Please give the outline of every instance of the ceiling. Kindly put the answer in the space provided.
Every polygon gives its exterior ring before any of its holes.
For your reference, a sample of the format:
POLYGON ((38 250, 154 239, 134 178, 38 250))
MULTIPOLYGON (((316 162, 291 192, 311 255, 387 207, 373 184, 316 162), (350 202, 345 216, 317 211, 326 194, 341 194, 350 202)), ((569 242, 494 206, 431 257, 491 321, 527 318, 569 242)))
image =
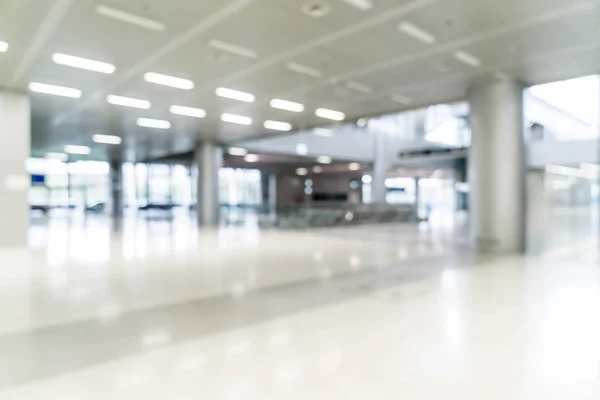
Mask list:
POLYGON ((264 120, 285 121, 297 131, 331 123, 315 115, 315 109, 323 107, 344 112, 348 120, 464 98, 473 80, 514 77, 528 85, 597 73, 600 56, 600 3, 596 0, 372 0, 368 10, 353 6, 351 0, 315 0, 331 8, 329 14, 317 19, 302 13, 305 0, 222 0, 216 1, 152 0, 0 0, 0 40, 10 43, 9 51, 0 54, 0 87, 25 91, 30 81, 82 89, 83 95, 79 100, 32 93, 32 154, 60 151, 68 144, 93 146, 90 158, 105 158, 113 152, 91 141, 92 134, 116 134, 124 137, 123 156, 130 161, 190 151, 198 140, 228 142, 283 133, 263 129, 264 120), (115 64, 116 72, 108 75, 57 65, 52 60, 53 53, 63 53, 115 64), (102 16, 95 11, 100 4, 161 23, 165 31, 155 31, 102 16), (195 89, 187 91, 161 86, 144 81, 145 72, 155 72, 193 80, 195 89), (151 109, 140 110, 109 105, 105 99, 108 93, 151 101, 151 109), (221 86, 252 93, 257 100, 250 104, 215 96, 215 88, 221 86), (396 26, 404 20, 434 35, 437 42, 427 44, 400 31, 396 26), (207 117, 202 119, 171 115, 168 108, 175 104, 206 109, 207 117), (268 104, 274 97, 305 104, 305 112, 297 113, 273 109, 268 104), (167 131, 138 127, 135 120, 140 117, 167 119, 173 126, 167 131), (224 112, 252 117, 251 127, 220 122, 219 115, 224 112), (208 46, 214 39, 251 50, 245 57, 208 46), (290 62, 310 67, 323 74, 319 77, 294 72, 286 67, 290 62), (466 51, 482 63, 478 68, 455 59, 454 52, 466 51))

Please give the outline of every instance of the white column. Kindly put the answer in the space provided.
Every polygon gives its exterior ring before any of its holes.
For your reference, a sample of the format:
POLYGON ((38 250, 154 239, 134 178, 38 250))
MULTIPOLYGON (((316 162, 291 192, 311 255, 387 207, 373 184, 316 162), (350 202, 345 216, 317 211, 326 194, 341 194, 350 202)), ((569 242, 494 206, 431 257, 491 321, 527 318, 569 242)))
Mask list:
POLYGON ((198 146, 195 155, 195 159, 198 169, 197 200, 197 214, 199 225, 204 226, 211 226, 218 225, 219 221, 219 171, 222 165, 223 157, 222 149, 217 145, 210 143, 203 143, 198 146))
POLYGON ((387 167, 385 150, 386 142, 384 134, 385 133, 374 131, 374 157, 371 188, 372 193, 371 196, 371 204, 386 204, 386 199, 387 189, 385 185, 385 180, 387 176, 387 167))
POLYGON ((26 161, 30 153, 30 107, 28 95, 6 92, 0 92, 0 247, 26 246, 29 223, 29 214, 28 193, 30 185, 30 178, 26 170, 26 161))
POLYGON ((489 83, 482 83, 472 87, 469 94, 471 107, 470 118, 472 133, 472 144, 469 161, 471 243, 479 250, 495 252, 523 252, 525 248, 525 165, 523 123, 523 87, 516 82, 506 81, 498 81, 489 83))

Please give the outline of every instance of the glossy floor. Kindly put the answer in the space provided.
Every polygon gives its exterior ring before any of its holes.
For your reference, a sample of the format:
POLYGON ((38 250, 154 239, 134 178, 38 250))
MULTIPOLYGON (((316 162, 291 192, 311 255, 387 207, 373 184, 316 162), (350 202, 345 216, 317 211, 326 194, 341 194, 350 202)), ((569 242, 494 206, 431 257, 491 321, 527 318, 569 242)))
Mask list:
POLYGON ((460 217, 419 225, 386 225, 301 231, 260 231, 251 226, 224 228, 218 231, 198 231, 189 220, 126 220, 121 234, 115 234, 105 219, 59 220, 32 228, 30 251, 1 251, 0 289, 0 400, 49 399, 405 399, 600 399, 600 267, 596 228, 586 213, 554 214, 552 229, 533 230, 537 251, 527 256, 495 257, 469 253, 460 217))

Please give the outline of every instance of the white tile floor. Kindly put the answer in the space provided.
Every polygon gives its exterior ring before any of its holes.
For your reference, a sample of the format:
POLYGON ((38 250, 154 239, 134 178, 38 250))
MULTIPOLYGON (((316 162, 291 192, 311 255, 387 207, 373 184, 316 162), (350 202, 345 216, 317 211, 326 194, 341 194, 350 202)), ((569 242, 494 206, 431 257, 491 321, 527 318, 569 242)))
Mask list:
POLYGON ((220 232, 198 232, 189 224, 133 222, 120 237, 113 235, 102 220, 87 223, 33 228, 31 252, 1 252, 4 267, 0 271, 0 400, 61 399, 428 399, 600 399, 600 264, 597 238, 586 234, 562 241, 541 255, 498 257, 474 257, 466 252, 460 234, 425 227, 389 225, 299 232, 261 232, 246 228, 225 229, 220 232))

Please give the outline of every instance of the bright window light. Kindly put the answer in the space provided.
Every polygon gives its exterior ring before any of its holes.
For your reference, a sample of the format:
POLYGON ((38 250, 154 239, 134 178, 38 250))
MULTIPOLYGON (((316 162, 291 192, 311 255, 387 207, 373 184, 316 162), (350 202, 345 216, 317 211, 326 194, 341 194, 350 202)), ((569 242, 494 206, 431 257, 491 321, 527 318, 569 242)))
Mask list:
POLYGON ((1 41, 0 42, 0 52, 4 52, 8 51, 9 45, 8 43, 1 41))
POLYGON ((308 170, 305 168, 297 168, 296 170, 296 174, 300 176, 304 176, 308 174, 308 170))
POLYGON ((59 86, 41 83, 33 82, 29 84, 29 89, 34 92, 65 97, 74 98, 79 98, 82 96, 82 92, 77 89, 59 86))
POLYGON ((96 12, 100 15, 111 18, 116 20, 145 28, 154 31, 160 32, 164 32, 166 28, 164 24, 150 19, 139 16, 134 14, 110 7, 103 5, 96 5, 96 12))
POLYGON ((251 103, 255 101, 255 95, 248 93, 232 89, 222 87, 218 87, 215 92, 217 96, 245 102, 251 103))
POLYGON ((298 103, 290 101, 279 99, 273 99, 270 103, 271 107, 278 109, 300 113, 298 112, 303 112, 305 108, 303 104, 298 103))
POLYGON ((263 126, 267 129, 281 131, 289 131, 292 129, 292 125, 286 122, 268 120, 264 122, 263 126))
POLYGON ((236 156, 245 156, 248 154, 248 150, 244 148, 235 147, 231 147, 228 149, 228 153, 231 155, 236 156))
POLYGON ((186 90, 190 90, 194 88, 195 84, 190 80, 186 79, 152 72, 149 72, 144 75, 144 79, 148 82, 170 87, 186 90))
POLYGON ((206 115, 206 111, 202 109, 183 106, 178 105, 174 105, 170 107, 170 112, 173 114, 192 117, 199 118, 204 118, 206 115))
POLYGON ((64 151, 69 154, 88 155, 92 152, 90 148, 86 146, 72 145, 69 145, 65 146, 64 151))
POLYGON ((322 108, 320 108, 315 111, 315 114, 319 117, 323 118, 337 121, 341 121, 345 119, 345 114, 341 112, 333 110, 322 108))
POLYGON ((122 143, 122 138, 118 136, 110 135, 97 134, 92 137, 93 141, 97 143, 104 144, 118 145, 122 143))
POLYGON ((328 156, 318 156, 317 159, 318 162, 322 164, 331 164, 332 162, 332 158, 328 156))
POLYGON ((368 175, 363 175, 361 179, 363 184, 371 184, 372 182, 372 176, 368 175))
POLYGON ((74 56, 60 53, 55 53, 52 58, 55 63, 61 65, 82 69, 106 74, 110 74, 114 73, 116 69, 114 65, 107 63, 84 58, 74 56))
POLYGON ((306 144, 302 143, 298 143, 296 146, 296 154, 301 155, 306 155, 308 152, 308 147, 306 144))
POLYGON ((64 153, 51 152, 47 153, 46 152, 45 158, 51 160, 55 160, 63 162, 66 162, 68 159, 68 154, 64 153))
POLYGON ((427 44, 434 44, 436 41, 436 37, 432 34, 411 23, 405 21, 398 24, 398 29, 407 35, 415 39, 427 44))
POLYGON ((244 159, 247 162, 257 162, 259 159, 258 155, 254 154, 249 154, 245 156, 244 159))
POLYGON ((220 118, 223 122, 227 122, 242 125, 251 125, 252 123, 252 118, 245 116, 227 113, 223 113, 220 118))
POLYGON ((143 118, 138 118, 137 121, 137 125, 141 127, 153 128, 157 129, 161 129, 165 130, 170 128, 171 127, 171 123, 169 121, 157 119, 143 118))
POLYGON ((135 108, 142 109, 148 109, 151 107, 151 103, 148 101, 139 99, 120 96, 112 95, 108 95, 106 99, 108 103, 116 105, 135 108))

